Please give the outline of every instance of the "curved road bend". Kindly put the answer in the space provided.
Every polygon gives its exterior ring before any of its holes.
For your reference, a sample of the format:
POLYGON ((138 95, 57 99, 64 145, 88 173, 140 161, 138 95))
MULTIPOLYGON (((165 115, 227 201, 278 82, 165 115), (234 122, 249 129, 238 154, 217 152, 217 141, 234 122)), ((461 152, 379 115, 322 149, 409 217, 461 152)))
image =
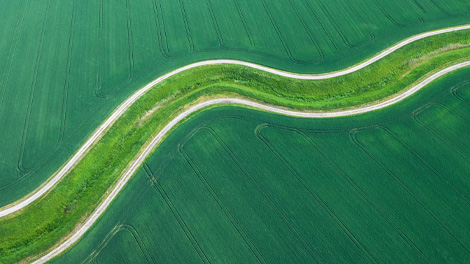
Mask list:
POLYGON ((282 76, 295 79, 316 80, 333 78, 351 73, 359 70, 377 61, 404 46, 418 40, 437 35, 452 32, 470 29, 470 25, 464 25, 455 27, 419 34, 409 38, 385 50, 366 61, 349 68, 339 71, 329 73, 312 75, 300 74, 286 72, 251 63, 234 60, 211 60, 194 63, 177 69, 158 78, 137 91, 123 102, 95 131, 90 137, 66 163, 40 187, 20 200, 0 208, 0 218, 18 211, 32 203, 46 193, 52 188, 66 175, 70 172, 81 159, 85 156, 88 151, 106 132, 119 117, 136 101, 151 88, 164 80, 181 72, 194 68, 207 65, 228 64, 232 64, 245 66, 282 76))
MULTIPOLYGON (((369 59, 352 67, 339 71, 329 73, 312 75, 291 73, 247 62, 232 60, 211 60, 194 63, 177 69, 158 78, 137 91, 123 102, 95 131, 90 137, 66 163, 61 169, 47 180, 44 184, 24 198, 1 208, 0 209, 0 218, 18 211, 32 203, 46 193, 52 188, 75 167, 76 164, 85 156, 87 152, 106 132, 117 119, 136 101, 151 88, 164 80, 181 72, 194 68, 207 65, 228 64, 232 64, 245 66, 282 76, 295 79, 316 80, 333 78, 351 73, 359 70, 381 59, 400 48, 418 40, 437 35, 452 32, 470 29, 470 25, 465 25, 419 34, 404 40, 369 59)), ((351 110, 339 112, 321 113, 316 113, 298 112, 286 110, 249 101, 233 98, 219 99, 207 101, 195 106, 189 110, 196 111, 207 106, 217 104, 225 104, 229 103, 247 105, 258 108, 277 113, 299 117, 326 117, 350 115, 366 112, 385 107, 401 100, 418 90, 433 80, 432 78, 438 74, 444 72, 442 75, 458 68, 465 67, 460 64, 448 68, 432 76, 408 91, 386 102, 377 105, 351 110)), ((102 211, 108 206, 104 204, 110 199, 106 199, 88 220, 86 225, 92 221, 91 224, 95 221, 94 217, 101 215, 102 211)), ((122 189, 121 182, 127 182, 126 172, 121 178, 120 183, 116 187, 108 198, 114 199, 116 192, 122 189)), ((170 128, 180 121, 180 115, 169 123, 158 135, 164 135, 168 130, 164 130, 171 125, 170 128)), ((48 256, 51 257, 53 252, 62 252, 57 250, 66 244, 83 230, 81 229, 61 246, 38 261, 42 260, 48 256)), ((188 111, 183 113, 190 114, 188 111)), ((156 140, 158 141, 156 137, 152 142, 156 140)), ((142 160, 140 158, 135 161, 142 160)))
POLYGON ((392 105, 401 101, 415 93, 433 81, 453 71, 470 66, 470 60, 447 68, 436 73, 405 92, 398 95, 386 101, 373 105, 368 106, 361 108, 335 112, 314 113, 308 112, 300 112, 283 109, 258 103, 243 99, 235 98, 226 98, 214 99, 203 102, 193 106, 179 115, 168 123, 152 140, 151 142, 137 158, 131 162, 129 169, 124 171, 116 186, 106 198, 91 215, 87 220, 84 225, 65 241, 46 255, 32 263, 45 263, 66 250, 79 240, 85 233, 97 220, 101 216, 125 185, 135 173, 152 151, 161 141, 166 134, 179 122, 193 113, 209 106, 223 104, 235 104, 253 107, 270 112, 296 117, 311 118, 317 118, 336 117, 352 115, 364 113, 383 108, 392 105))

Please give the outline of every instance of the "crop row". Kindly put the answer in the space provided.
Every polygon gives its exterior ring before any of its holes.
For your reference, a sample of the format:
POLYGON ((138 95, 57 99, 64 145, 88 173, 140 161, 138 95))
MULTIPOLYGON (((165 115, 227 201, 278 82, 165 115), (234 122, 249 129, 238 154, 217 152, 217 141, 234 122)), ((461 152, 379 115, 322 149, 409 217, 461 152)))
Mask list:
MULTIPOLYGON (((310 145, 324 157, 325 157, 332 166, 332 167, 336 169, 335 173, 337 173, 343 177, 357 193, 359 197, 366 201, 377 214, 382 218, 384 222, 394 230, 405 243, 409 245, 409 247, 414 249, 421 257, 429 261, 429 260, 423 253, 414 243, 411 238, 407 235, 405 231, 401 228, 389 217, 384 213, 382 208, 376 204, 371 200, 366 193, 355 181, 352 176, 348 173, 336 162, 334 158, 328 155, 326 151, 321 149, 318 145, 313 138, 317 133, 312 134, 310 130, 309 135, 303 131, 297 130, 296 132, 304 138, 309 145, 310 145)), ((338 131, 330 131, 329 133, 338 135, 338 131)))
POLYGON ((12 64, 15 58, 16 53, 19 40, 19 34, 23 28, 24 19, 27 7, 28 1, 21 1, 21 6, 17 10, 16 16, 17 20, 15 22, 13 26, 14 27, 13 34, 11 34, 12 38, 9 42, 10 43, 7 54, 3 61, 4 65, 2 72, 2 77, 0 83, 0 112, 4 110, 3 104, 6 91, 8 87, 8 82, 12 68, 12 64))
MULTIPOLYGON (((289 0, 289 5, 283 5, 280 10, 277 3, 261 1, 252 5, 251 9, 261 9, 258 19, 268 22, 262 25, 263 34, 272 35, 271 39, 279 40, 270 43, 272 49, 278 50, 282 49, 291 61, 298 63, 306 63, 313 64, 322 62, 325 57, 325 48, 329 54, 331 48, 324 44, 319 44, 318 40, 323 36, 327 38, 332 46, 337 49, 339 45, 345 45, 350 48, 361 49, 372 44, 376 38, 376 34, 367 27, 361 28, 352 25, 373 23, 390 28, 389 21, 395 28, 412 25, 414 23, 423 23, 424 19, 417 13, 418 4, 413 4, 408 1, 402 1, 398 7, 395 5, 391 6, 374 0, 368 5, 364 4, 368 10, 361 9, 362 12, 371 13, 382 13, 383 17, 379 16, 376 21, 369 21, 372 17, 359 13, 356 6, 347 1, 340 7, 336 4, 305 0, 293 2, 289 0), (323 30, 323 35, 312 29, 316 25, 323 30), (339 35, 342 44, 331 35, 339 35), (392 15, 391 10, 400 9, 392 15), (297 32, 295 36, 291 35, 293 31, 297 32), (291 23, 284 23, 287 18, 291 23), (396 15, 405 12, 407 13, 400 16, 396 15), (319 19, 318 11, 322 13, 319 19), (280 17, 279 12, 284 13, 280 17)), ((163 8, 160 2, 154 4, 159 6, 158 10, 159 34, 165 37, 161 45, 166 57, 176 57, 188 53, 216 50, 236 50, 280 59, 283 55, 266 52, 261 49, 265 44, 258 38, 253 39, 253 29, 249 29, 252 25, 252 21, 247 21, 250 15, 241 1, 234 0, 234 5, 228 3, 224 12, 231 14, 233 23, 240 23, 240 27, 244 32, 236 29, 237 39, 245 39, 241 46, 231 44, 235 39, 226 40, 225 37, 234 33, 229 29, 224 18, 219 19, 220 9, 214 10, 214 4, 219 5, 208 0, 205 5, 198 5, 187 10, 185 1, 179 0, 179 14, 174 17, 164 17, 174 6, 166 2, 163 8), (200 30, 194 26, 193 9, 207 10, 207 16, 203 22, 204 34, 206 39, 202 43, 199 35, 191 31, 200 30), (189 46, 185 47, 176 43, 174 39, 181 37, 182 28, 186 33, 189 46), (217 40, 218 45, 210 45, 211 40, 217 40)), ((432 2, 420 4, 423 5, 439 6, 432 2)), ((442 14, 450 16, 444 9, 440 8, 442 14)), ((428 9, 420 12, 427 13, 428 9)), ((197 20, 200 27, 201 20, 197 20)), ((377 32, 382 36, 384 32, 377 32)))
POLYGON ((460 100, 468 105, 470 105, 470 99, 464 98, 466 97, 461 94, 462 88, 465 88, 468 94, 468 92, 470 85, 470 81, 468 81, 459 84, 453 87, 452 86, 451 92, 453 96, 460 100))
MULTIPOLYGON (((308 253, 310 260, 319 260, 312 248, 295 226, 291 219, 287 215, 282 205, 276 202, 272 196, 273 194, 266 190, 256 177, 247 169, 243 165, 232 150, 225 144, 217 133, 209 127, 202 127, 189 136, 188 140, 195 136, 201 137, 203 130, 214 142, 213 147, 219 150, 225 154, 219 156, 218 158, 226 157, 228 163, 235 166, 236 170, 242 173, 236 175, 238 175, 244 183, 254 187, 257 193, 252 193, 253 196, 260 196, 264 202, 268 207, 263 207, 263 211, 274 213, 277 219, 281 221, 283 226, 287 227, 289 234, 287 237, 279 237, 279 239, 284 240, 291 236, 295 241, 296 245, 301 245, 303 251, 308 253)), ((255 246, 256 243, 249 239, 246 234, 251 231, 244 230, 242 232, 242 236, 247 244, 252 250, 253 254, 261 261, 264 257, 255 246)), ((190 164, 194 167, 197 162, 191 159, 184 149, 185 143, 180 144, 180 152, 190 164)), ((217 197, 213 197, 222 203, 221 198, 217 196, 215 189, 205 178, 205 183, 217 197)), ((234 225, 241 229, 241 224, 237 223, 230 213, 230 218, 234 219, 234 225)), ((200 170, 195 173, 200 177, 204 177, 200 170)), ((223 205, 225 211, 229 212, 228 205, 223 205)), ((206 168, 204 164, 201 164, 201 167, 206 168)), ((266 262, 264 259, 262 262, 266 262)), ((212 176, 208 174, 207 176, 212 176)))
MULTIPOLYGON (((336 171, 332 171, 328 174, 328 178, 335 178, 336 175, 340 175, 352 188, 353 192, 370 205, 378 216, 383 219, 382 221, 396 230, 397 234, 409 245, 419 252, 419 249, 414 245, 412 240, 407 236, 405 232, 398 227, 391 219, 384 214, 382 209, 369 199, 362 189, 354 181, 351 176, 347 173, 336 163, 332 157, 330 157, 304 132, 297 129, 288 128, 280 126, 275 126, 269 125, 269 127, 276 127, 276 129, 283 131, 289 131, 290 136, 284 135, 287 138, 292 138, 294 134, 302 140, 298 144, 306 143, 307 147, 310 144, 311 150, 307 159, 316 166, 327 167, 331 167, 336 171), (310 159, 310 154, 315 152, 322 157, 322 161, 315 159, 310 159), (330 165, 326 166, 325 161, 330 165)), ((308 133, 312 135, 319 134, 329 134, 339 136, 341 135, 341 131, 337 130, 324 130, 316 131, 308 130, 308 133)), ((276 144, 279 143, 279 139, 273 138, 277 141, 269 141, 263 137, 263 141, 270 145, 274 149, 276 144)), ((313 174, 313 170, 311 175, 307 177, 314 178, 320 177, 320 175, 313 174)), ((299 168, 298 164, 294 165, 288 165, 286 166, 299 168)), ((311 184, 311 186, 315 186, 316 189, 321 189, 321 187, 317 185, 311 184)), ((297 145, 295 144, 290 144, 291 147, 295 149, 297 145)), ((330 184, 331 188, 335 189, 334 184, 330 184)), ((367 253, 372 257, 373 253, 369 252, 367 253)), ((354 217, 362 218, 359 214, 354 217)), ((364 251, 368 247, 364 244, 364 251)), ((287 164, 286 158, 282 158, 287 164)), ((369 221, 366 219, 362 219, 362 221, 369 221)), ((327 179, 317 179, 323 181, 327 179)), ((277 151, 278 155, 283 156, 277 151)), ((358 242, 362 239, 357 238, 358 242)), ((367 244, 366 240, 362 242, 367 244)), ((351 229, 350 233, 354 233, 351 229)), ((352 223, 345 222, 349 224, 352 223)), ((357 235, 361 233, 356 233, 357 235)))
MULTIPOLYGON (((217 49, 238 50, 250 53, 258 53, 264 56, 271 56, 279 58, 279 56, 264 52, 258 48, 254 50, 244 47, 228 45, 226 40, 224 40, 224 34, 229 34, 224 30, 226 27, 220 27, 217 18, 217 13, 213 9, 213 4, 208 0, 206 4, 210 20, 211 28, 205 28, 213 32, 214 35, 208 35, 209 39, 215 37, 218 39, 218 46, 205 46, 197 45, 199 40, 195 40, 192 31, 196 28, 191 25, 190 16, 187 11, 183 0, 179 0, 179 6, 182 23, 177 22, 179 15, 171 19, 164 17, 165 9, 171 8, 171 5, 163 7, 161 3, 155 3, 159 23, 159 35, 163 35, 165 41, 160 43, 165 57, 176 57, 188 52, 205 51, 217 49), (182 35, 175 33, 181 31, 181 27, 184 27, 190 48, 181 47, 175 51, 171 51, 174 45, 171 39, 182 35), (169 36, 167 32, 172 32, 174 36, 169 36), (179 23, 179 26, 174 23, 179 23)), ((252 8, 262 8, 267 20, 271 26, 267 29, 265 24, 263 26, 267 34, 276 34, 285 53, 289 56, 290 60, 300 63, 319 63, 323 61, 324 55, 322 48, 316 41, 317 36, 313 34, 305 17, 299 13, 297 5, 290 1, 290 5, 283 6, 283 10, 291 21, 295 21, 295 23, 291 23, 287 26, 296 26, 296 36, 287 36, 292 33, 292 28, 286 28, 283 20, 279 21, 280 17, 277 14, 279 10, 273 12, 272 9, 277 7, 269 7, 274 4, 261 1, 262 5, 252 8), (311 47, 315 48, 317 52, 316 59, 309 61, 301 61, 302 56, 304 57, 309 54, 303 52, 294 57, 294 54, 306 49, 311 53, 312 51, 311 47), (303 44, 303 48, 297 47, 293 47, 298 45, 293 42, 294 40, 303 44), (302 29, 300 34, 297 32, 302 29)), ((247 15, 243 14, 244 9, 241 8, 239 2, 234 0, 235 3, 233 13, 238 14, 237 20, 240 20, 244 30, 244 34, 237 36, 241 39, 247 38, 251 44, 250 46, 256 45, 258 39, 254 41, 248 28, 249 23, 246 20, 247 15)), ((336 30, 341 36, 346 45, 353 47, 335 21, 320 2, 320 5, 329 17, 331 23, 335 26, 336 30)), ((332 41, 330 34, 314 12, 307 0, 305 3, 309 8, 309 15, 313 14, 317 21, 324 30, 327 37, 332 41)), ((350 7, 355 17, 358 19, 358 15, 354 9, 350 7)), ((372 41, 374 38, 373 34, 369 32, 372 41)), ((199 5, 198 8, 203 8, 204 5, 199 5)))
MULTIPOLYGON (((370 142, 365 145, 357 136, 365 131, 370 131, 382 133, 387 137, 380 137, 384 144, 391 145, 393 141, 405 151, 401 151, 402 157, 409 156, 418 161, 421 159, 416 159, 416 153, 412 152, 391 134, 390 130, 380 127, 375 126, 368 129, 354 130, 351 131, 351 140, 392 179, 396 182, 409 197, 426 212, 427 216, 434 220, 441 229, 468 253, 470 253, 470 249, 466 245, 466 241, 462 241, 461 237, 456 236, 449 226, 449 219, 446 219, 441 210, 437 212, 430 207, 439 207, 442 203, 446 203, 446 197, 441 193, 440 199, 434 199, 432 205, 426 195, 430 195, 421 190, 409 184, 415 184, 419 186, 428 186, 432 183, 437 184, 436 186, 447 186, 442 182, 442 178, 428 177, 430 174, 436 176, 436 171, 429 167, 427 163, 422 162, 417 163, 413 161, 413 165, 421 170, 418 176, 410 181, 399 172, 400 160, 394 161, 388 160, 386 156, 381 155, 384 151, 383 146, 377 146, 378 144, 370 142), (396 165, 392 167, 386 163, 392 163, 396 165), (380 152, 375 149, 380 147, 380 152)), ((446 196, 451 197, 457 195, 462 199, 461 193, 457 193, 455 189, 450 192, 445 192, 446 196)), ((463 199, 462 202, 449 198, 452 202, 456 204, 464 202, 468 204, 468 199, 463 199)), ((431 189, 427 192, 435 190, 431 189)), ((445 205, 451 206, 449 203, 445 205)))
POLYGON ((461 117, 456 116, 450 112, 443 105, 436 103, 431 103, 419 108, 412 113, 412 119, 417 123, 435 135, 436 137, 445 142, 447 142, 448 146, 454 150, 458 154, 467 159, 470 158, 467 154, 462 152, 460 147, 459 147, 464 139, 458 140, 461 137, 449 134, 449 130, 442 126, 436 126, 436 122, 432 125, 427 122, 422 120, 423 113, 430 112, 434 110, 439 110, 441 109, 445 111, 449 121, 451 119, 456 121, 466 123, 461 117), (456 140, 461 142, 455 142, 456 140))
MULTIPOLYGON (((344 176, 347 182, 349 182, 360 196, 386 221, 386 223, 396 230, 396 231, 409 246, 415 249, 424 259, 429 259, 421 250, 421 248, 416 246, 413 238, 408 236, 408 232, 405 231, 391 219, 386 215, 388 214, 382 210, 386 210, 368 198, 364 191, 358 185, 354 183, 354 179, 353 179, 346 173, 333 161, 332 164, 335 164, 335 167, 340 171, 332 174, 328 177, 332 177, 337 173, 344 176)), ((375 158, 370 153, 369 158, 375 162, 391 177, 399 183, 400 181, 399 177, 394 177, 394 173, 386 165, 382 164, 375 158)), ((446 225, 439 221, 436 215, 436 219, 442 228, 448 231, 448 235, 452 236, 455 241, 461 242, 458 237, 453 236, 453 233, 448 230, 446 225)), ((318 149, 318 147, 312 140, 305 136, 303 136, 308 144, 309 144, 323 155, 322 151, 318 149)), ((289 133, 296 133, 301 135, 304 133, 295 129, 283 128, 283 130, 288 131, 292 131, 289 133)), ((361 144, 356 139, 355 134, 359 130, 355 130, 351 133, 351 137, 357 144, 361 144)), ((325 163, 318 160, 311 160, 316 163, 317 163, 323 167, 325 167, 325 163)), ((419 160, 423 159, 413 152, 409 152, 413 155, 419 160)), ((406 189, 406 185, 401 185, 404 191, 410 190, 411 189, 406 189)), ((427 212, 432 216, 433 211, 428 208, 427 212)), ((275 142, 269 142, 270 145, 277 144, 276 140, 275 142)), ((413 197, 415 196, 413 192, 410 191, 409 194, 413 197)), ((292 135, 288 136, 286 134, 285 138, 292 138, 292 135)), ((296 165, 291 165, 294 167, 299 168, 298 164, 296 165)), ((426 209, 426 207, 422 204, 422 208, 426 209)), ((309 177, 316 177, 318 176, 312 175, 309 177)), ((295 145, 290 144, 291 146, 295 148, 295 145)), ((436 181, 440 182, 440 179, 436 179, 436 181)), ((337 131, 333 131, 333 133, 338 133, 337 131)), ((319 185, 315 187, 320 188, 319 185)), ((315 136, 315 133, 311 134, 315 136)), ((439 177, 441 175, 435 175, 439 177)), ((344 147, 347 148, 346 144, 344 147)), ((311 131, 308 133, 312 133, 311 131)))
POLYGON ((36 54, 36 58, 34 62, 35 66, 33 75, 33 79, 30 88, 28 108, 24 122, 24 125, 22 133, 22 143, 21 143, 17 167, 19 172, 24 175, 30 173, 22 166, 23 160, 23 156, 25 149, 26 138, 28 134, 28 129, 30 124, 30 120, 32 108, 34 101, 35 89, 36 91, 38 76, 38 72, 41 65, 42 51, 47 23, 49 18, 48 13, 51 3, 51 1, 48 1, 47 6, 45 10, 45 15, 43 21, 42 28, 40 36, 40 41, 38 46, 38 50, 36 54))
MULTIPOLYGON (((262 133, 263 129, 256 129, 257 137, 277 156, 279 161, 287 167, 291 173, 291 175, 295 177, 297 181, 301 182, 302 185, 318 203, 322 206, 325 211, 330 217, 336 221, 336 222, 341 228, 345 235, 349 237, 351 241, 357 248, 360 251, 372 262, 377 263, 377 261, 371 253, 366 249, 362 243, 354 234, 344 223, 338 216, 334 211, 332 211, 328 204, 311 186, 305 182, 305 180, 292 164, 290 164, 284 156, 264 137, 262 133)), ((315 177, 315 175, 312 176, 315 177)))
POLYGON ((206 255, 201 247, 198 243, 183 217, 181 215, 178 209, 174 205, 166 192, 161 185, 159 181, 156 180, 155 176, 151 170, 151 169, 147 164, 143 166, 147 175, 153 183, 154 188, 164 200, 167 206, 171 211, 174 217, 190 242, 202 261, 205 262, 208 260, 206 255))
MULTIPOLYGON (((211 195, 212 198, 218 205, 223 212, 225 216, 236 230, 238 234, 243 240, 245 244, 249 247, 251 251, 256 257, 260 262, 265 263, 259 251, 243 229, 234 217, 228 208, 224 203, 217 193, 217 192, 211 185, 198 167, 198 166, 189 156, 184 150, 185 143, 181 143, 178 148, 180 153, 184 158, 195 174, 198 178, 204 185, 206 189, 211 195)), ((208 128, 204 127, 200 128, 207 131, 212 134, 214 132, 208 128)), ((199 129, 196 133, 200 131, 199 129)))

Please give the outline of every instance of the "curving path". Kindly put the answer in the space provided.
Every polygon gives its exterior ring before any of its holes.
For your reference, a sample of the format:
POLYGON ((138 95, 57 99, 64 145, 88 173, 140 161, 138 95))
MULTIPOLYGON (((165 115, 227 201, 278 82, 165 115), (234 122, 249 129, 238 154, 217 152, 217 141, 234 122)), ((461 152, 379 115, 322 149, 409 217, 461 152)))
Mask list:
POLYGON ((290 116, 308 118, 317 118, 336 117, 360 114, 387 107, 401 101, 415 93, 433 81, 453 71, 470 66, 470 60, 447 68, 436 73, 405 92, 384 102, 356 109, 334 112, 312 113, 314 112, 300 112, 283 109, 273 106, 265 105, 244 99, 234 98, 226 98, 214 99, 203 102, 193 106, 179 115, 168 123, 152 140, 150 143, 138 157, 130 163, 131 165, 128 169, 124 171, 116 186, 106 198, 91 215, 87 220, 84 225, 69 238, 49 253, 33 263, 45 263, 66 250, 79 240, 104 212, 130 179, 138 170, 145 160, 162 140, 165 135, 176 125, 191 114, 209 106, 224 104, 234 104, 252 107, 271 112, 290 116))
POLYGON ((144 94, 154 86, 164 80, 181 72, 194 68, 207 65, 228 64, 233 64, 245 66, 282 76, 295 79, 314 80, 327 79, 345 75, 357 71, 370 65, 406 45, 425 38, 446 33, 470 29, 470 25, 463 25, 419 34, 404 40, 369 59, 352 67, 339 71, 329 73, 312 75, 290 73, 247 62, 232 60, 211 60, 194 63, 177 69, 158 78, 137 91, 123 102, 98 128, 74 155, 60 169, 60 170, 50 177, 47 181, 34 191, 23 198, 0 209, 0 218, 21 210, 45 194, 73 169, 78 162, 85 156, 88 151, 106 132, 119 117, 135 102, 144 94))
MULTIPOLYGON (((232 64, 245 66, 282 76, 295 79, 313 80, 317 80, 333 78, 341 76, 357 71, 370 65, 406 45, 421 39, 441 34, 470 29, 470 25, 464 25, 440 30, 427 32, 413 36, 385 50, 368 60, 347 69, 330 73, 311 75, 291 73, 282 71, 248 62, 233 60, 209 60, 195 63, 179 68, 156 79, 136 92, 123 102, 98 128, 92 135, 73 156, 72 158, 67 161, 65 165, 41 186, 21 200, 0 208, 0 218, 21 210, 45 194, 59 182, 66 175, 70 172, 81 159, 85 156, 88 151, 107 131, 118 118, 135 102, 144 94, 154 86, 168 78, 184 71, 194 68, 207 65, 232 64)), ((284 113, 289 114, 290 110, 284 113)))
MULTIPOLYGON (((0 218, 21 210, 45 194, 66 176, 85 155, 88 151, 107 131, 112 125, 130 106, 155 85, 170 77, 187 70, 205 65, 232 64, 245 66, 290 78, 310 80, 316 80, 333 78, 351 73, 366 67, 404 46, 421 39, 441 34, 463 30, 470 29, 470 25, 465 25, 420 34, 407 39, 385 50, 368 60, 347 69, 330 73, 311 75, 290 73, 246 62, 233 60, 211 60, 199 62, 182 67, 160 77, 138 90, 121 104, 98 128, 92 135, 63 167, 46 182, 36 190, 21 200, 6 206, 0 209, 0 218)), ((470 66, 470 60, 447 68, 431 76, 407 91, 387 101, 378 104, 350 110, 334 112, 315 113, 309 112, 298 112, 265 105, 247 100, 232 98, 215 99, 197 104, 179 115, 168 123, 158 134, 145 149, 138 158, 132 161, 130 167, 124 172, 113 190, 91 215, 83 226, 59 246, 34 263, 43 263, 58 255, 76 242, 93 224, 101 215, 154 148, 158 145, 167 132, 183 119, 194 112, 211 105, 222 104, 236 104, 254 107, 263 110, 297 117, 316 118, 345 116, 363 113, 386 107, 402 100, 438 78, 448 73, 464 67, 470 66)))

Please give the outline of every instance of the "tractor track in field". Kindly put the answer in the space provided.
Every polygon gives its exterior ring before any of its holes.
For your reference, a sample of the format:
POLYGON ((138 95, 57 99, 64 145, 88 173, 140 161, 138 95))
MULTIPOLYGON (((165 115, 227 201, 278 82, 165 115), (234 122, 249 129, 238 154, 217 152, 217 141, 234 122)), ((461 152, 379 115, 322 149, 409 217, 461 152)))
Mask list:
MULTIPOLYGON (((247 62, 232 60, 210 60, 193 63, 177 69, 156 79, 137 91, 123 102, 94 132, 90 137, 64 165, 42 185, 22 199, 0 209, 0 218, 16 212, 24 208, 48 192, 65 177, 121 116, 142 96, 154 86, 170 77, 190 69, 208 65, 231 64, 249 67, 292 79, 317 80, 333 78, 349 74, 364 68, 385 57, 398 49, 418 40, 441 34, 463 30, 470 29, 470 25, 465 25, 419 34, 409 38, 379 53, 373 57, 352 67, 339 71, 329 73, 312 75, 291 73, 247 62)), ((84 224, 67 239, 34 263, 44 263, 63 252, 80 239, 87 230, 93 225, 119 193, 132 176, 141 166, 144 161, 169 131, 181 121, 193 113, 210 106, 224 104, 232 104, 245 106, 279 114, 307 118, 319 118, 336 117, 360 114, 387 107, 405 99, 433 81, 453 71, 470 66, 470 60, 449 67, 436 73, 422 81, 408 90, 394 97, 382 102, 357 108, 342 111, 320 112, 309 112, 295 111, 262 104, 249 100, 237 98, 222 98, 205 101, 193 106, 180 114, 168 123, 151 141, 129 165, 123 173, 114 188, 87 219, 84 224)))

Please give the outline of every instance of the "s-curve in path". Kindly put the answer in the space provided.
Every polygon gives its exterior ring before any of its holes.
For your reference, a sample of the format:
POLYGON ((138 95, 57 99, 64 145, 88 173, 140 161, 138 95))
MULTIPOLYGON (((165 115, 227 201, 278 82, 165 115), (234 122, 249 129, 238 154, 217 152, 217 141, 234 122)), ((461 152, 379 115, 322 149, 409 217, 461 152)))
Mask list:
POLYGON ((105 211, 112 201, 114 200, 125 185, 137 171, 143 163, 170 130, 181 121, 190 115, 208 106, 224 104, 233 104, 247 106, 271 112, 290 116, 306 118, 317 118, 336 117, 360 114, 387 107, 401 101, 415 93, 433 81, 453 71, 470 66, 470 60, 462 63, 452 66, 438 72, 424 80, 410 89, 386 101, 377 104, 355 109, 342 111, 317 113, 313 112, 301 112, 283 109, 273 106, 264 105, 259 103, 244 99, 236 98, 224 98, 214 99, 199 103, 191 107, 180 114, 166 125, 151 141, 145 148, 138 157, 132 161, 126 170, 122 173, 121 177, 115 187, 111 192, 90 216, 86 221, 72 236, 34 263, 45 263, 63 252, 77 242, 105 211))
POLYGON ((42 196, 49 191, 74 168, 79 161, 84 157, 89 150, 107 131, 118 118, 135 102, 144 94, 154 86, 166 79, 177 74, 190 69, 206 65, 231 64, 241 65, 268 72, 274 74, 290 78, 311 80, 315 80, 332 78, 348 74, 359 70, 377 61, 404 46, 415 41, 432 36, 462 30, 470 29, 470 25, 465 25, 423 33, 409 38, 385 50, 366 61, 344 70, 330 73, 312 75, 300 74, 286 72, 247 62, 232 60, 211 60, 194 63, 177 69, 158 78, 137 91, 123 102, 94 132, 90 137, 68 161, 53 175, 47 181, 34 191, 23 198, 0 209, 0 218, 21 210, 42 196))

